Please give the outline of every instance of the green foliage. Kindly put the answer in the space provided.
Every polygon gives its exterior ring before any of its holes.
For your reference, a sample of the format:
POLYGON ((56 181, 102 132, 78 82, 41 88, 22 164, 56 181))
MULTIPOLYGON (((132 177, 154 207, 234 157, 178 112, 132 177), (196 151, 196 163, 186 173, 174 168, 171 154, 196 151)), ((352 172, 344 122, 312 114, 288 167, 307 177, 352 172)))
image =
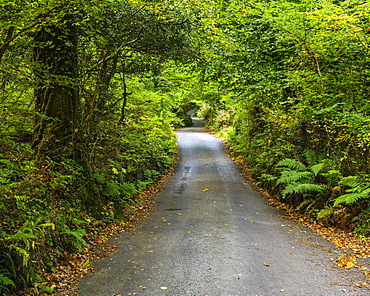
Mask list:
POLYGON ((291 159, 285 159, 281 161, 277 164, 277 167, 286 167, 292 170, 297 171, 302 171, 302 172, 307 170, 307 167, 301 162, 297 160, 291 159))
POLYGON ((219 104, 219 96, 203 96, 206 103, 205 114, 210 120, 210 127, 217 131, 227 130, 232 155, 243 158, 250 169, 253 178, 273 195, 278 196, 283 195, 285 202, 304 208, 310 207, 311 214, 320 213, 319 218, 342 215, 361 217, 352 225, 346 224, 349 229, 367 216, 368 185, 349 184, 346 176, 356 176, 369 173, 368 163, 370 147, 369 134, 369 114, 368 93, 369 75, 368 50, 369 38, 366 14, 370 13, 370 3, 362 1, 311 2, 289 1, 261 2, 255 3, 217 3, 207 12, 216 19, 217 29, 212 31, 210 23, 203 26, 213 32, 215 41, 205 49, 208 59, 206 65, 202 64, 203 94, 209 94, 217 88, 218 93, 230 93, 230 100, 224 105, 219 104), (232 120, 222 120, 217 114, 233 112, 232 120), (222 5, 222 11, 217 10, 222 5))
POLYGON ((4 235, 0 238, 0 255, 1 265, 0 290, 10 294, 33 283, 37 290, 51 293, 54 288, 44 284, 37 276, 37 270, 52 270, 63 252, 73 252, 89 247, 87 237, 101 225, 125 219, 126 209, 131 210, 134 204, 141 204, 136 195, 164 175, 172 168, 176 150, 176 139, 173 129, 188 121, 186 90, 192 82, 187 71, 179 70, 179 62, 189 61, 196 51, 192 44, 190 14, 184 6, 165 1, 157 4, 142 3, 138 1, 107 1, 93 3, 89 1, 19 2, 10 1, 0 9, 0 150, 0 221, 4 235), (77 61, 66 70, 57 61, 73 61, 77 61), (69 105, 61 98, 63 90, 65 95, 74 95, 69 105), (53 104, 42 104, 41 100, 53 97, 53 104), (60 136, 65 128, 70 132, 65 136, 60 136), (73 76, 74 69, 79 72, 78 78, 73 76), (68 119, 69 114, 76 117, 72 120, 68 119), (36 221, 34 217, 44 217, 36 221))
POLYGON ((329 216, 335 212, 335 209, 331 207, 326 207, 328 208, 325 208, 319 211, 317 215, 317 219, 321 219, 325 218, 329 216))
POLYGON ((276 185, 284 184, 285 186, 281 193, 283 198, 285 198, 290 195, 299 194, 306 194, 315 192, 323 194, 327 189, 325 185, 321 184, 316 184, 314 179, 322 169, 324 167, 324 163, 319 163, 307 168, 304 164, 296 160, 292 159, 284 159, 277 164, 277 168, 281 170, 281 174, 280 178, 276 180, 276 185))
MULTIPOLYGON (((2 292, 2 295, 7 295, 4 293, 10 293, 10 288, 8 287, 11 287, 15 288, 15 284, 13 280, 12 280, 6 276, 4 274, 0 273, 0 292, 2 292)), ((0 272, 4 272, 2 269, 0 272)))
POLYGON ((86 230, 84 229, 79 228, 73 231, 69 229, 65 229, 65 230, 61 232, 61 235, 65 237, 64 239, 65 243, 70 244, 77 249, 80 250, 84 247, 88 247, 88 245, 84 239, 83 238, 85 235, 86 237, 86 230))
POLYGON ((344 194, 335 199, 334 206, 338 205, 342 203, 351 204, 355 203, 362 199, 369 199, 370 195, 370 187, 369 176, 349 176, 342 179, 338 184, 347 188, 345 190, 346 194, 344 194))
POLYGON ((40 283, 35 271, 39 268, 51 268, 58 259, 57 252, 78 250, 88 247, 87 236, 99 225, 124 219, 125 210, 138 203, 137 194, 171 169, 176 151, 176 138, 172 128, 191 123, 186 112, 199 105, 198 115, 208 119, 208 127, 218 131, 229 140, 232 155, 243 158, 259 185, 303 210, 324 220, 348 211, 361 236, 368 234, 369 168, 368 163, 370 147, 368 90, 370 74, 368 56, 369 33, 367 21, 370 5, 365 1, 310 2, 288 1, 261 1, 257 3, 221 1, 164 1, 160 3, 136 1, 112 1, 94 2, 84 1, 10 1, 0 9, 0 219, 2 227, 0 235, 0 289, 9 294, 31 282, 37 283, 38 289, 51 292, 53 288, 40 283), (60 90, 76 91, 73 104, 40 113, 40 91, 50 91, 50 97, 59 98, 60 90), (56 58, 67 61, 76 60, 70 69, 78 71, 78 78, 51 62, 56 58), (58 136, 65 117, 55 116, 62 108, 66 115, 76 115, 75 119, 64 122, 70 130, 67 136, 58 136), (41 142, 33 120, 46 123, 41 142), (31 61, 36 50, 45 55, 45 60, 31 61), (37 40, 46 27, 50 40, 37 40), (60 32, 69 32, 75 45, 65 42, 68 38, 60 32), (42 163, 35 161, 39 153, 44 154, 42 163), (74 113, 66 109, 75 106, 74 113))
POLYGON ((333 187, 331 188, 338 186, 338 185, 340 181, 343 177, 340 171, 336 170, 328 170, 327 172, 323 172, 322 174, 325 178, 329 187, 333 187))
POLYGON ((321 193, 323 192, 327 189, 321 185, 316 184, 304 183, 294 182, 296 183, 293 183, 287 184, 283 191, 281 192, 284 199, 287 195, 299 194, 302 194, 316 192, 321 193))
POLYGON ((356 228, 354 232, 359 235, 361 239, 362 239, 366 242, 368 241, 368 237, 370 234, 370 211, 369 202, 366 210, 360 213, 360 214, 353 218, 352 222, 355 223, 356 223, 356 228))
POLYGON ((32 255, 36 249, 36 243, 39 244, 44 243, 49 229, 54 227, 54 224, 47 221, 43 222, 41 218, 40 218, 35 221, 27 221, 19 228, 15 234, 9 235, 2 231, 2 236, 0 239, 0 260, 1 264, 0 275, 1 280, 0 287, 4 292, 10 292, 20 284, 22 288, 26 288, 28 282, 33 281, 37 282, 41 280, 37 273, 33 261, 32 255))

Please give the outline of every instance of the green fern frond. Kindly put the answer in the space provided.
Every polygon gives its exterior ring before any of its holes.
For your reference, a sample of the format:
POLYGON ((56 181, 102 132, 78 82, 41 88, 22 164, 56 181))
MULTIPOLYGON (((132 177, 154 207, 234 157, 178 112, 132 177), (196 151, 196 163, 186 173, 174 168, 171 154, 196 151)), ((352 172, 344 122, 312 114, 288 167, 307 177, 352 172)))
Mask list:
POLYGON ((281 167, 283 168, 281 169, 286 169, 282 167, 285 167, 286 167, 293 170, 301 171, 305 171, 307 168, 302 162, 292 159, 285 159, 280 161, 279 161, 277 165, 278 168, 281 167))
POLYGON ((137 193, 137 189, 136 189, 134 184, 130 183, 125 183, 121 184, 121 186, 122 194, 126 196, 133 196, 137 193))
POLYGON ((314 200, 313 199, 309 199, 307 200, 303 200, 305 201, 301 202, 297 208, 298 212, 299 211, 303 209, 308 207, 314 203, 314 200))
POLYGON ((345 186, 353 188, 362 184, 364 182, 357 176, 347 176, 349 177, 344 177, 339 183, 339 185, 345 186))
POLYGON ((309 166, 313 166, 318 161, 317 156, 314 150, 310 149, 306 149, 303 154, 304 154, 305 158, 306 161, 309 166))
POLYGON ((11 286, 16 287, 14 281, 9 278, 6 276, 2 274, 0 274, 0 289, 4 289, 9 290, 5 287, 7 286, 11 286))
POLYGON ((330 207, 323 209, 318 212, 317 219, 320 219, 325 218, 329 216, 333 213, 334 213, 334 208, 330 207))
POLYGON ((335 201, 334 204, 334 206, 342 203, 351 204, 356 202, 360 199, 365 199, 370 197, 370 188, 368 188, 360 192, 353 192, 339 196, 335 201))
POLYGON ((312 178, 313 177, 313 173, 309 171, 294 171, 288 170, 286 171, 282 171, 281 173, 281 177, 276 181, 278 185, 279 184, 288 184, 298 182, 300 182, 304 180, 308 180, 312 178))
POLYGON ((82 238, 86 235, 86 231, 83 229, 78 229, 74 231, 70 230, 71 229, 67 229, 62 232, 66 237, 65 241, 70 243, 79 250, 81 250, 83 246, 87 247, 88 245, 84 239, 82 238))
POLYGON ((310 167, 310 169, 314 174, 314 176, 317 176, 321 171, 324 167, 325 165, 326 164, 322 162, 317 164, 316 164, 310 167))
POLYGON ((270 174, 265 174, 265 173, 263 174, 258 178, 264 181, 273 181, 277 179, 279 178, 276 176, 274 176, 270 174))
POLYGON ((282 195, 284 199, 287 195, 298 194, 302 194, 306 193, 317 192, 321 193, 321 192, 325 191, 326 188, 322 185, 305 183, 291 183, 286 186, 282 192, 282 195))
POLYGON ((337 198, 334 202, 334 206, 342 203, 351 204, 356 202, 361 199, 366 199, 370 197, 370 184, 366 178, 359 176, 347 176, 349 177, 342 178, 342 180, 338 184, 344 186, 349 187, 351 187, 345 190, 347 194, 342 195, 337 198))
POLYGON ((336 170, 330 170, 327 172, 322 174, 326 179, 329 186, 334 187, 340 185, 338 184, 343 178, 343 177, 340 171, 336 170))
POLYGON ((16 264, 12 256, 9 252, 4 252, 0 253, 0 267, 4 267, 0 269, 0 272, 5 276, 16 278, 17 275, 16 264))

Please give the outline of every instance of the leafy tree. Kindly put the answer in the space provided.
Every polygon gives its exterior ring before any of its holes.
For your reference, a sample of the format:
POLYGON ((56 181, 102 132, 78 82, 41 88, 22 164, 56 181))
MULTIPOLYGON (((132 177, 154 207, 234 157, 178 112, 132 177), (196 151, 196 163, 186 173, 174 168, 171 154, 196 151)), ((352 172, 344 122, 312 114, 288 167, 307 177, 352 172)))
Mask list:
POLYGON ((189 35, 192 30, 188 17, 176 3, 167 2, 113 1, 66 1, 44 2, 10 1, 0 4, 0 122, 1 139, 0 144, 0 218, 2 226, 0 240, 0 261, 8 268, 0 270, 0 291, 10 293, 32 282, 46 292, 51 292, 52 287, 42 286, 36 273, 39 268, 49 269, 64 251, 78 250, 87 246, 86 236, 95 231, 97 226, 124 218, 124 213, 138 203, 136 194, 165 174, 172 166, 176 143, 173 127, 183 124, 174 112, 182 103, 181 95, 168 94, 177 91, 168 76, 176 72, 176 64, 191 59, 194 52, 189 35), (28 231, 38 231, 37 235, 11 236, 26 224, 28 231), (34 217, 42 217, 52 229, 40 227, 34 217), (27 256, 27 265, 20 266, 24 261, 27 256))
MULTIPOLYGON (((223 11, 211 14, 216 28, 212 31, 214 40, 218 38, 222 41, 210 43, 208 56, 214 56, 206 65, 204 80, 218 81, 217 90, 233 92, 228 103, 216 108, 209 104, 212 115, 207 115, 233 124, 228 134, 232 150, 243 157, 260 184, 278 196, 282 187, 275 184, 279 174, 276 165, 282 160, 288 158, 308 165, 302 174, 287 170, 285 174, 297 177, 303 174, 309 175, 290 184, 283 193, 303 196, 303 201, 320 198, 329 204, 336 202, 339 192, 313 190, 309 193, 306 189, 318 189, 328 181, 324 175, 314 176, 304 156, 307 151, 313 151, 317 159, 329 159, 332 171, 344 176, 368 173, 367 161, 369 152, 368 129, 368 79, 369 63, 368 46, 369 42, 367 13, 370 7, 368 3, 361 1, 313 1, 309 2, 293 1, 264 1, 257 3, 227 3, 222 1, 216 5, 223 6, 223 11), (232 114, 226 120, 217 114, 232 114)), ((367 213, 368 200, 364 194, 347 208, 350 217, 358 212, 367 213)), ((224 126, 216 123, 211 122, 213 127, 224 126)), ((323 203, 315 203, 319 210, 323 203)), ((346 227, 352 227, 348 221, 346 227)), ((288 203, 297 199, 293 198, 288 203)))
POLYGON ((57 21, 62 25, 56 25, 44 26, 35 33, 33 49, 34 65, 37 86, 35 90, 35 98, 36 120, 32 146, 35 150, 35 158, 36 162, 42 162, 46 156, 55 161, 60 161, 64 158, 81 159, 81 147, 78 149, 73 148, 81 144, 80 125, 80 99, 76 81, 78 74, 77 42, 76 29, 72 21, 73 16, 67 14, 61 19, 57 21))

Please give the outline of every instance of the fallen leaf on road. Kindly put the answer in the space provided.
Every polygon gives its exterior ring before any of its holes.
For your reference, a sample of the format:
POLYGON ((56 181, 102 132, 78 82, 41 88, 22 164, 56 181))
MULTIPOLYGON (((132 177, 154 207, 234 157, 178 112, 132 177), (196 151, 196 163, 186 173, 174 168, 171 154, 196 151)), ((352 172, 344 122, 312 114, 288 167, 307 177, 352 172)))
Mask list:
POLYGON ((363 265, 357 265, 358 269, 362 270, 360 271, 365 271, 369 270, 369 268, 363 265))
POLYGON ((338 259, 337 262, 338 266, 343 267, 348 269, 352 268, 356 266, 356 258, 355 256, 351 257, 346 254, 341 254, 338 259))
POLYGON ((201 191, 205 192, 208 192, 210 190, 206 188, 203 190, 201 191))

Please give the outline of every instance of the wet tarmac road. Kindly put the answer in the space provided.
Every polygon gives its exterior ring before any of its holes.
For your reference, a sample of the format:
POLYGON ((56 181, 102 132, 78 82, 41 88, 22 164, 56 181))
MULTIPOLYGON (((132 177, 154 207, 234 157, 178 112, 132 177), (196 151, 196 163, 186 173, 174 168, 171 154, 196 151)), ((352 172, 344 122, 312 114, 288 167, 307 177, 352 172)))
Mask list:
POLYGON ((203 131, 204 122, 195 119, 193 127, 178 130, 180 160, 176 171, 165 189, 158 197, 157 209, 135 235, 123 233, 115 239, 115 243, 119 248, 118 252, 103 260, 95 263, 100 270, 84 279, 79 285, 79 296, 142 295, 207 295, 211 296, 232 295, 370 295, 368 290, 358 288, 354 284, 363 280, 362 274, 352 270, 340 270, 333 261, 340 253, 333 246, 307 229, 283 218, 284 213, 267 205, 264 197, 254 191, 242 175, 240 170, 229 158, 225 152, 222 141, 203 131))

